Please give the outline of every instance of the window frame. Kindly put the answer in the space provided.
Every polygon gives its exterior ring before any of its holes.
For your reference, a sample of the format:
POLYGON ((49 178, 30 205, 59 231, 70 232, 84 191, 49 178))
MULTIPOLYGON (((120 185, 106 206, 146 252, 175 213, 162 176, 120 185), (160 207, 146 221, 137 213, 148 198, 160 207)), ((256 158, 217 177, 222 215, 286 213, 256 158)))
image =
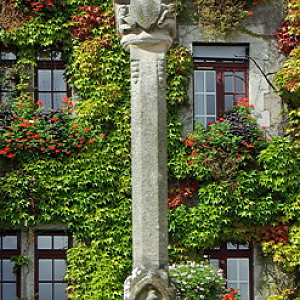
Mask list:
MULTIPOLYGON (((2 45, 0 45, 0 67, 2 70, 2 67, 11 67, 17 63, 18 57, 17 49, 14 47, 6 47, 2 45), (15 59, 2 59, 2 54, 3 52, 12 53, 15 55, 15 59)), ((3 93, 12 93, 12 90, 6 89, 2 89, 3 87, 0 83, 0 104, 2 104, 6 101, 3 101, 3 93)))
MULTIPOLYGON (((35 232, 35 236, 34 251, 35 251, 34 258, 34 284, 35 300, 39 300, 39 282, 40 284, 39 275, 39 259, 62 259, 67 260, 67 250, 71 248, 73 242, 71 234, 67 232, 63 231, 50 231, 52 232, 46 231, 37 231, 39 232, 35 232), (68 248, 66 249, 38 249, 38 237, 41 236, 52 236, 52 248, 53 246, 53 237, 59 235, 68 236, 68 248)), ((49 283, 54 283, 58 281, 53 280, 49 280, 49 283)), ((66 283, 68 282, 64 281, 62 282, 66 283)), ((52 288, 53 290, 53 286, 52 284, 52 288)))
MULTIPOLYGON (((7 236, 17 236, 17 249, 0 249, 0 260, 6 259, 10 259, 14 255, 21 255, 21 236, 20 232, 8 231, 9 232, 0 231, 0 237, 7 236)), ((21 275, 20 268, 18 268, 16 275, 16 297, 21 297, 21 275)), ((0 283, 2 286, 2 283, 7 283, 4 281, 2 281, 2 275, 0 278, 0 283)), ((2 299, 2 287, 1 290, 0 299, 2 299)), ((1 246, 0 248, 2 248, 2 244, 1 246)))
MULTIPOLYGON (((249 259, 249 300, 253 300, 254 298, 254 248, 252 244, 249 244, 249 248, 247 249, 228 249, 227 244, 230 242, 223 242, 225 243, 221 243, 220 248, 207 250, 204 251, 204 254, 208 256, 208 259, 218 259, 219 261, 219 268, 223 270, 224 277, 227 278, 227 259, 235 258, 239 259, 240 258, 245 258, 249 259)), ((234 244, 238 246, 240 245, 243 246, 242 244, 234 244)))
MULTIPOLYGON (((42 93, 38 89, 38 82, 39 78, 38 73, 39 70, 50 70, 51 72, 51 89, 48 91, 41 91, 45 93, 51 94, 51 107, 50 111, 57 111, 53 108, 54 106, 54 95, 58 93, 63 93, 65 92, 67 97, 71 97, 71 90, 68 85, 67 81, 66 79, 66 84, 67 86, 66 91, 54 91, 54 78, 53 74, 54 74, 53 70, 64 70, 66 75, 66 72, 65 63, 62 58, 58 59, 54 59, 53 55, 56 51, 51 49, 45 53, 49 53, 49 59, 48 59, 41 57, 40 60, 37 52, 36 59, 36 65, 34 69, 34 100, 35 102, 39 101, 39 93, 42 93)), ((60 52, 62 51, 58 51, 56 52, 60 52)))
MULTIPOLYGON (((249 60, 247 57, 249 53, 249 44, 245 43, 240 44, 224 43, 194 43, 192 48, 199 46, 219 46, 220 48, 225 47, 236 46, 240 46, 245 48, 245 58, 236 57, 236 59, 232 58, 227 58, 201 57, 193 56, 193 86, 193 129, 198 122, 196 122, 195 113, 196 92, 195 89, 195 71, 215 71, 216 81, 215 79, 216 93, 216 105, 215 114, 216 118, 219 118, 225 110, 225 98, 226 94, 229 95, 235 95, 235 96, 243 94, 246 99, 249 94, 249 60), (240 72, 244 73, 244 92, 236 92, 235 86, 233 92, 225 92, 225 81, 224 76, 225 72, 240 72)), ((235 82, 232 83, 235 85, 235 82)))

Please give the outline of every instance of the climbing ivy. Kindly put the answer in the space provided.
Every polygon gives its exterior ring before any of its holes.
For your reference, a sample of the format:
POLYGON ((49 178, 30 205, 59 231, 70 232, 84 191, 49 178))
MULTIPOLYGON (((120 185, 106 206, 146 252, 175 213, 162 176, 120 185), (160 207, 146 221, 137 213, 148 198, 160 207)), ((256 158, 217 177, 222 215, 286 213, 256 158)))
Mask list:
MULTIPOLYGON (((74 247, 68 251, 68 276, 71 299, 121 299, 124 278, 130 273, 131 259, 130 95, 129 56, 120 46, 119 39, 115 34, 112 2, 104 0, 80 0, 48 1, 45 6, 33 11, 27 1, 1 1, 1 11, 10 11, 12 15, 5 15, 6 19, 18 15, 18 23, 10 19, 10 26, 4 26, 0 15, 0 44, 16 47, 18 54, 18 63, 8 74, 15 74, 16 84, 12 106, 19 111, 2 110, 9 119, 6 127, 0 127, 1 149, 5 151, 0 157, 1 169, 0 182, 1 186, 0 219, 1 224, 15 228, 27 228, 46 223, 64 223, 75 238, 74 247), (32 100, 32 74, 38 49, 50 47, 63 51, 69 85, 74 90, 74 112, 60 112, 50 116, 43 116, 32 100), (85 147, 53 153, 49 147, 57 138, 46 139, 48 148, 37 145, 42 137, 54 123, 62 130, 61 143, 69 142, 77 131, 84 136, 85 147), (35 147, 31 152, 29 143, 19 148, 19 140, 31 124, 30 113, 39 118, 39 131, 32 134, 35 147), (4 147, 5 141, 14 137, 13 144, 16 148, 4 147), (8 156, 14 149, 18 149, 18 159, 8 156), (59 9, 51 9, 56 5, 61 5, 59 9), (10 129, 12 122, 16 130, 10 129)), ((178 260, 193 252, 195 248, 211 248, 226 240, 234 242, 264 241, 266 252, 273 254, 276 260, 294 268, 293 261, 286 263, 289 251, 295 251, 295 260, 299 254, 298 234, 299 192, 298 182, 300 165, 298 145, 289 140, 280 138, 267 142, 262 128, 258 127, 250 115, 251 108, 247 99, 240 99, 239 105, 206 129, 200 126, 184 139, 181 134, 182 127, 178 117, 179 108, 187 102, 187 92, 192 70, 192 60, 188 50, 180 46, 174 46, 167 55, 167 84, 169 153, 170 207, 171 260, 178 260), (267 232, 282 224, 287 224, 290 234, 281 248, 278 237, 267 238, 267 232)), ((185 10, 184 3, 180 1, 179 6, 185 10)), ((66 105, 73 106, 69 98, 66 105)))

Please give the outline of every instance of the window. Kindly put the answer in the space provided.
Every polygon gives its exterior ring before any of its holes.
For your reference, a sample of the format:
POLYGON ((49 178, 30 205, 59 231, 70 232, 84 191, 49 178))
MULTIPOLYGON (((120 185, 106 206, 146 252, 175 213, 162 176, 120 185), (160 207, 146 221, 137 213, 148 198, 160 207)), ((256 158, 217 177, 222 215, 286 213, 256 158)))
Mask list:
POLYGON ((0 300, 14 300, 20 296, 20 274, 14 274, 14 268, 15 264, 11 260, 12 255, 20 255, 20 247, 19 236, 16 234, 11 234, 1 233, 0 236, 0 300))
POLYGON ((11 96, 12 90, 15 84, 11 81, 13 80, 8 80, 7 77, 10 73, 9 68, 10 67, 16 62, 16 55, 11 49, 1 48, 0 49, 0 69, 1 67, 0 76, 0 81, 1 79, 0 86, 0 103, 2 103, 9 99, 11 96))
POLYGON ((37 295, 37 300, 67 300, 67 291, 66 293, 67 283, 64 279, 67 265, 66 262, 66 250, 70 247, 71 243, 70 236, 62 233, 39 233, 36 235, 35 254, 35 292, 37 295))
POLYGON ((70 96, 70 92, 67 86, 67 83, 65 77, 65 71, 64 64, 62 60, 62 53, 55 51, 49 50, 40 52, 37 57, 37 64, 35 82, 35 101, 41 101, 45 111, 56 111, 62 107, 62 99, 66 96, 70 96))
POLYGON ((249 49, 248 45, 203 44, 201 45, 194 45, 193 49, 194 67, 194 117, 195 123, 201 122, 205 127, 210 122, 215 122, 217 117, 225 110, 229 108, 237 101, 238 97, 248 97, 248 60, 247 58, 249 49))
POLYGON ((252 256, 252 247, 247 244, 243 245, 239 244, 225 243, 218 248, 204 252, 209 256, 210 263, 215 266, 222 269, 224 271, 224 275, 227 279, 227 288, 231 288, 239 290, 239 293, 241 297, 241 300, 248 300, 253 299, 253 272, 252 263, 253 265, 252 256))

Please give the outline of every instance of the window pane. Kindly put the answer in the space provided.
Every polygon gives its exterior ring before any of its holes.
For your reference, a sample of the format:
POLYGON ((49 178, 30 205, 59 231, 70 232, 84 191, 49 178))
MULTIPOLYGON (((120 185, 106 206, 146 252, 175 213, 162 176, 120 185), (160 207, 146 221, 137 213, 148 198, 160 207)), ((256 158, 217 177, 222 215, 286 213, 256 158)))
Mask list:
POLYGON ((66 267, 67 269, 66 261, 63 259, 55 259, 54 262, 54 280, 57 281, 63 281, 64 277, 66 273, 66 267))
POLYGON ((215 115, 216 111, 216 99, 215 95, 207 95, 207 99, 206 97, 207 103, 207 114, 210 115, 215 115))
POLYGON ((205 119, 204 117, 199 117, 195 118, 195 120, 196 124, 200 123, 205 127, 206 126, 205 119))
POLYGON ((50 283, 39 283, 39 300, 52 300, 52 284, 50 283))
POLYGON ((39 262, 39 280, 42 281, 48 281, 52 280, 53 276, 52 275, 52 260, 42 259, 40 259, 39 262))
POLYGON ((195 84, 195 92, 204 92, 204 71, 195 71, 195 78, 194 76, 195 84))
POLYGON ((51 91, 51 70, 38 70, 38 91, 51 91))
POLYGON ((248 300, 249 298, 249 284, 247 283, 241 283, 239 286, 239 293, 241 297, 241 300, 248 300))
POLYGON ((52 236, 38 236, 38 243, 37 245, 38 249, 52 249, 52 236))
POLYGON ((63 97, 67 96, 67 93, 54 93, 53 96, 53 110, 57 110, 61 108, 62 106, 62 101, 63 97))
POLYGON ((2 249, 17 249, 17 236, 3 236, 2 247, 2 249))
POLYGON ((207 124, 210 123, 215 123, 216 119, 215 117, 207 117, 207 124))
POLYGON ((196 95, 195 100, 195 113, 196 117, 198 115, 203 115, 205 114, 204 109, 204 96, 202 95, 196 95))
POLYGON ((231 108, 233 105, 233 95, 225 95, 225 109, 231 108))
POLYGON ((58 51, 57 52, 53 51, 52 54, 52 60, 55 61, 62 61, 62 52, 58 51))
POLYGON ((66 300, 67 298, 67 291, 66 293, 67 284, 65 283, 55 283, 54 286, 54 300, 66 300))
POLYGON ((9 52, 1 51, 1 60, 16 60, 16 56, 13 52, 9 52))
POLYGON ((3 300, 15 300, 17 295, 16 294, 16 284, 14 283, 4 283, 2 284, 3 294, 3 300))
POLYGON ((244 244, 239 244, 238 248, 242 250, 250 249, 249 248, 249 243, 246 244, 242 245, 244 244))
POLYGON ((239 259, 239 279, 244 281, 248 281, 249 279, 249 260, 247 259, 239 259))
POLYGON ((217 259, 210 259, 209 261, 210 265, 211 265, 219 269, 219 260, 217 259))
POLYGON ((236 72, 236 92, 244 92, 244 73, 240 72, 236 72))
POLYGON ((237 259, 228 259, 227 262, 227 276, 228 282, 232 280, 236 281, 237 279, 238 281, 238 264, 237 259))
POLYGON ((42 108, 43 106, 45 110, 51 110, 52 108, 51 94, 49 93, 38 93, 38 101, 41 101, 42 103, 42 108))
POLYGON ((215 92, 216 88, 214 87, 216 86, 215 71, 206 71, 206 92, 215 92))
POLYGON ((235 250, 239 248, 238 247, 237 244, 227 243, 227 249, 231 250, 235 250))
POLYGON ((225 87, 225 92, 233 92, 233 72, 226 72, 224 73, 225 87))
POLYGON ((3 260, 2 263, 2 276, 3 281, 14 281, 16 280, 16 276, 14 272, 13 274, 13 268, 15 264, 15 263, 9 260, 3 260))
POLYGON ((53 90, 56 91, 66 91, 67 89, 67 85, 63 75, 64 75, 65 71, 66 70, 53 70, 53 90))
POLYGON ((54 249, 68 249, 68 236, 54 236, 54 249))

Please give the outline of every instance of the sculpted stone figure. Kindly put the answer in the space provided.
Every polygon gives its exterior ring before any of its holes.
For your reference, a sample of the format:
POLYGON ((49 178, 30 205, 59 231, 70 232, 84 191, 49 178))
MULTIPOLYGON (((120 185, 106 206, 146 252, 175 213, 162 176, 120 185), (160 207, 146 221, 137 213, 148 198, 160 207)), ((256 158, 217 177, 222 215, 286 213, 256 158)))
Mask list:
POLYGON ((115 4, 117 27, 118 32, 122 39, 122 44, 126 46, 128 43, 132 42, 132 39, 148 40, 154 40, 157 38, 160 40, 167 40, 172 41, 176 35, 175 14, 176 5, 173 3, 165 3, 168 1, 156 0, 135 0, 127 1, 117 0, 115 4))

